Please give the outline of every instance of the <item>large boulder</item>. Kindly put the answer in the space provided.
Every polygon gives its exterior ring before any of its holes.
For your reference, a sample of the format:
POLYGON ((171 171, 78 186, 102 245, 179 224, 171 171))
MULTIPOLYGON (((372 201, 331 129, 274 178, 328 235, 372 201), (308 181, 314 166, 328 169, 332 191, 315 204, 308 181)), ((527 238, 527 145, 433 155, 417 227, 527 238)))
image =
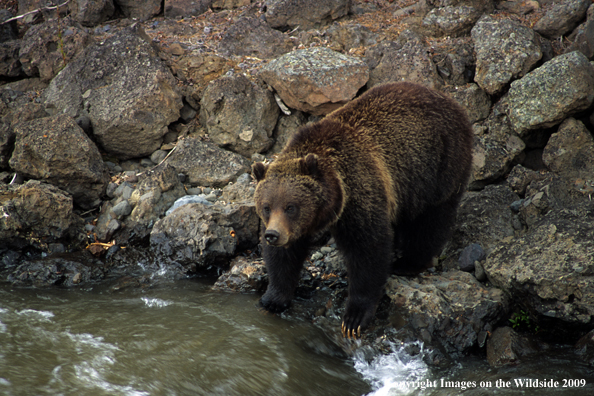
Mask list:
POLYGON ((72 118, 66 114, 57 116, 42 118, 18 124, 14 129, 16 138, 14 151, 9 162, 11 168, 25 177, 42 180, 59 187, 72 195, 76 204, 87 209, 97 206, 100 202, 110 179, 108 171, 96 146, 72 118))
POLYGON ((78 0, 75 2, 70 2, 73 14, 76 20, 84 26, 95 26, 100 23, 109 20, 115 12, 114 0, 78 0))
POLYGON ((274 29, 269 26, 259 18, 251 17, 243 17, 227 29, 218 45, 218 51, 224 55, 249 56, 265 59, 271 59, 279 56, 291 51, 293 47, 293 43, 288 36, 274 29))
POLYGON ((541 59, 542 55, 539 39, 532 29, 526 27, 517 22, 507 19, 497 20, 489 16, 483 16, 471 30, 477 56, 475 81, 489 94, 493 95, 500 92, 514 79, 520 78, 530 71, 537 62, 541 59))
POLYGON ((141 20, 146 20, 160 13, 163 0, 145 0, 141 1, 133 0, 114 0, 123 14, 129 18, 133 18, 141 20))
POLYGON ((506 112, 515 131, 523 138, 527 137, 531 131, 551 127, 559 123, 570 115, 588 108, 594 102, 594 67, 582 53, 576 51, 555 57, 538 68, 527 74, 523 78, 512 83, 507 95, 503 100, 506 112))
POLYGON ((534 30, 545 37, 553 39, 570 32, 585 18, 588 7, 592 5, 591 0, 563 0, 555 3, 546 13, 543 17, 538 20, 534 26, 534 30))
POLYGON ((210 140, 221 147, 230 149, 249 158, 253 153, 260 153, 270 148, 274 142, 272 134, 278 118, 279 110, 271 92, 258 86, 242 74, 234 76, 225 76, 211 82, 205 90, 200 103, 200 121, 207 129, 210 140))
POLYGON ((468 33, 473 26, 483 13, 493 11, 493 1, 475 0, 460 0, 453 2, 433 2, 437 7, 433 8, 425 15, 421 24, 422 29, 431 35, 436 37, 449 36, 459 36, 468 33))
POLYGON ((355 58, 331 50, 323 47, 315 47, 307 49, 293 51, 269 62, 262 70, 260 74, 263 80, 273 87, 285 104, 292 108, 317 115, 322 115, 328 113, 354 98, 360 88, 367 83, 369 76, 368 67, 362 62, 355 58))
POLYGON ((168 129, 168 125, 179 118, 181 109, 183 105, 181 97, 176 91, 176 81, 171 72, 158 57, 147 35, 135 24, 134 26, 117 33, 102 42, 90 46, 75 60, 69 63, 52 81, 44 93, 46 108, 52 114, 66 113, 73 117, 86 116, 90 119, 94 135, 101 146, 109 153, 123 159, 147 156, 159 148, 168 129))

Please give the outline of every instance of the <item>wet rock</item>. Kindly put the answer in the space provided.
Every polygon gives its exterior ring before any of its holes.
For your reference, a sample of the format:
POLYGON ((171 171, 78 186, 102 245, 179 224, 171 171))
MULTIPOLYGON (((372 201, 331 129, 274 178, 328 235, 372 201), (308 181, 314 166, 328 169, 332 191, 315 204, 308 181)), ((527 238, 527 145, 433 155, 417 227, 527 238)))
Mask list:
POLYGON ((500 327, 495 330, 487 342, 487 359, 491 367, 499 367, 519 363, 521 357, 527 356, 538 352, 536 345, 527 338, 520 335, 509 327, 500 327))
POLYGON ((474 125, 475 136, 473 148, 473 166, 470 184, 470 189, 477 189, 502 178, 512 167, 523 159, 524 151, 526 145, 512 128, 509 119, 505 113, 501 111, 501 107, 496 105, 486 121, 480 126, 474 125))
POLYGON ((574 52, 558 56, 529 73, 521 79, 513 82, 507 96, 503 99, 506 112, 515 131, 523 138, 532 131, 553 126, 559 123, 565 118, 577 112, 588 108, 594 100, 594 68, 585 56, 579 52, 574 52))
POLYGON ((46 108, 52 114, 66 113, 75 118, 85 114, 91 120, 94 136, 102 147, 109 153, 123 159, 147 156, 160 147, 169 124, 179 118, 179 111, 183 105, 180 95, 175 90, 176 82, 170 71, 160 60, 153 49, 147 35, 135 25, 115 34, 103 42, 88 46, 84 53, 66 66, 58 76, 53 79, 44 93, 46 108))
POLYGON ((241 293, 254 292, 264 292, 267 285, 267 278, 265 265, 262 260, 254 261, 241 256, 232 260, 230 264, 230 269, 221 275, 217 280, 213 286, 213 290, 241 293))
POLYGON ((6 185, 0 184, 0 239, 0 245, 7 246, 19 246, 19 240, 23 240, 28 244, 42 249, 48 246, 44 244, 55 242, 68 237, 72 238, 71 242, 76 242, 80 236, 78 226, 82 230, 81 220, 73 212, 73 204, 72 197, 55 186, 30 179, 27 183, 20 185, 6 185))
POLYGON ((543 153, 543 161, 548 169, 566 178, 580 178, 590 180, 594 180, 594 138, 583 123, 573 118, 567 118, 559 127, 558 131, 551 136, 543 153))
POLYGON ((501 290, 494 288, 486 288, 469 273, 458 271, 450 271, 441 275, 419 276, 413 279, 409 279, 402 277, 391 277, 385 290, 397 310, 423 342, 432 345, 440 345, 450 354, 462 353, 478 343, 478 333, 489 329, 502 318, 509 308, 509 301, 501 290))
POLYGON ((45 81, 49 81, 76 56, 83 52, 84 48, 89 44, 90 40, 88 35, 85 30, 75 26, 71 18, 67 17, 60 20, 51 20, 38 25, 34 25, 25 33, 19 53, 19 59, 25 74, 32 77, 38 76, 45 81))
POLYGON ((78 0, 74 2, 70 2, 72 9, 72 13, 77 21, 84 26, 92 27, 108 20, 112 17, 115 11, 114 0, 78 0))
POLYGON ((348 51, 355 48, 371 46, 377 44, 378 36, 362 24, 343 24, 335 23, 327 29, 326 33, 330 38, 334 45, 331 46, 332 49, 338 51, 348 51))
POLYGON ((15 127, 16 138, 14 151, 10 160, 10 166, 18 173, 30 178, 43 180, 55 185, 72 194, 75 203, 83 208, 92 208, 99 204, 109 182, 109 173, 96 146, 72 118, 67 115, 42 118, 19 124, 15 127))
POLYGON ((258 234, 259 220, 253 204, 229 205, 225 206, 194 203, 179 207, 170 214, 156 223, 151 232, 150 241, 152 249, 163 258, 182 265, 192 272, 199 268, 205 269, 213 265, 226 267, 230 259, 242 249, 253 247, 258 243, 258 234))
POLYGON ((251 56, 263 59, 271 59, 292 51, 293 44, 289 37, 277 30, 273 29, 259 18, 253 17, 245 17, 240 19, 235 23, 226 31, 218 45, 218 51, 224 55, 251 56))
POLYGON ((197 16, 205 13, 213 2, 213 0, 164 0, 164 16, 168 18, 182 17, 197 16))
POLYGON ((356 58, 344 55, 323 47, 315 47, 313 48, 293 51, 269 62, 262 70, 260 75, 264 81, 271 85, 288 107, 318 115, 326 114, 352 99, 369 78, 369 72, 367 66, 356 58))
POLYGON ((154 16, 159 14, 161 11, 162 0, 145 0, 141 2, 133 0, 114 0, 125 17, 132 18, 142 20, 146 20, 154 16))
POLYGON ((272 135, 279 113, 279 108, 275 102, 271 92, 260 87, 242 75, 222 77, 210 83, 204 92, 200 104, 200 121, 207 129, 210 140, 221 147, 230 149, 249 158, 253 154, 265 151, 273 145, 272 135))
POLYGON ((166 216, 170 214, 179 207, 185 205, 193 203, 199 203, 205 205, 212 205, 212 202, 206 199, 206 194, 201 194, 199 195, 188 195, 178 198, 170 208, 166 212, 166 216))
POLYGON ((501 92, 511 81, 522 77, 531 70, 536 63, 541 59, 542 54, 539 40, 532 29, 526 27, 517 22, 507 19, 497 20, 485 15, 472 29, 472 37, 474 41, 477 57, 475 81, 489 94, 493 95, 501 92))
POLYGON ((468 85, 453 87, 446 87, 442 90, 447 93, 466 109, 471 123, 474 123, 483 120, 489 116, 492 103, 489 98, 479 86, 475 84, 466 84, 468 85))
POLYGON ((594 329, 579 339, 575 346, 576 350, 576 354, 580 356, 584 360, 591 366, 594 366, 594 329))
POLYGON ((428 48, 424 42, 423 38, 406 29, 399 37, 397 42, 384 42, 374 48, 369 49, 365 54, 366 61, 370 69, 368 87, 372 87, 380 84, 391 82, 406 81, 413 82, 428 86, 432 88, 439 88, 442 84, 437 69, 429 54, 428 48))
POLYGON ((594 315, 594 203, 584 200, 583 204, 570 209, 563 209, 551 211, 530 227, 526 235, 512 239, 504 239, 490 252, 484 265, 485 270, 491 283, 504 290, 515 299, 520 299, 539 314, 571 323, 592 324, 594 315))
POLYGON ((564 0, 554 4, 552 8, 548 10, 544 16, 538 20, 534 26, 534 30, 540 34, 548 38, 556 38, 567 33, 572 31, 585 17, 589 6, 593 3, 588 0, 564 0))
POLYGON ((331 21, 347 15, 350 8, 350 2, 345 0, 268 0, 265 3, 266 10, 265 15, 267 23, 273 28, 282 30, 291 29, 298 27, 303 30, 315 28, 319 28, 331 22, 331 21))
POLYGON ((176 151, 169 158, 166 162, 176 168, 177 171, 187 175, 187 183, 194 186, 222 187, 233 181, 240 175, 249 171, 250 167, 250 162, 241 155, 224 150, 212 143, 200 141, 199 139, 188 138, 178 141, 176 151))

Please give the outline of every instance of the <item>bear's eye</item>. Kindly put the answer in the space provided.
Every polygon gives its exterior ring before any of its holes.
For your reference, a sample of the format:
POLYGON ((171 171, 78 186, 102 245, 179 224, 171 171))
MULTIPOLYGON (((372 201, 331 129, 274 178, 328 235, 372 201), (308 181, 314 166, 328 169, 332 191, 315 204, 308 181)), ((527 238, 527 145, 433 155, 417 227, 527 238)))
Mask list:
POLYGON ((294 204, 290 204, 285 208, 285 212, 289 215, 295 214, 297 210, 297 208, 294 204))
POLYGON ((271 210, 269 205, 264 205, 262 209, 264 215, 268 216, 269 215, 270 215, 271 210))

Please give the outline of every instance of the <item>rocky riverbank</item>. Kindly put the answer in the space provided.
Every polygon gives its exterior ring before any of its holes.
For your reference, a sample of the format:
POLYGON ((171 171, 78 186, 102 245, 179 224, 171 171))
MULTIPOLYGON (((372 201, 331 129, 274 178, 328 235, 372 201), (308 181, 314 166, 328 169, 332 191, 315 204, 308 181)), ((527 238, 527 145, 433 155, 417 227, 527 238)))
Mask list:
MULTIPOLYGON (((484 354, 493 366, 521 362, 523 356, 539 353, 549 342, 575 344, 576 354, 594 365, 594 136, 594 7, 591 0, 525 1, 462 0, 454 1, 269 0, 264 2, 208 0, 60 1, 65 6, 40 9, 40 1, 23 0, 0 12, 0 138, 0 273, 14 285, 79 287, 108 279, 118 279, 113 288, 151 286, 151 274, 164 270, 179 277, 219 273, 216 290, 260 293, 266 288, 266 273, 258 252, 259 221, 251 199, 255 185, 247 172, 254 160, 273 159, 297 127, 318 119, 374 85, 390 81, 412 81, 445 91, 467 108, 475 131, 473 175, 451 240, 433 268, 417 277, 391 277, 371 329, 363 336, 362 345, 374 353, 385 352, 394 341, 422 340, 431 352, 425 355, 435 364, 470 353, 484 354)), ((346 293, 346 272, 332 240, 324 240, 306 262, 296 301, 285 315, 313 321, 348 351, 353 345, 340 337, 339 326, 346 293)))

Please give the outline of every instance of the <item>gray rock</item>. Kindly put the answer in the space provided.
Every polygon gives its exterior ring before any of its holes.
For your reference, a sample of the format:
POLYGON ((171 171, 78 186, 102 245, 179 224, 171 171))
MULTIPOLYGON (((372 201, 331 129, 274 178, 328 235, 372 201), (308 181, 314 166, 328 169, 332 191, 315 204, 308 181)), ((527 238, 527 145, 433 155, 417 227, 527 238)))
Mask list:
POLYGON ((41 24, 32 26, 24 35, 19 53, 19 57, 24 73, 31 77, 39 76, 44 81, 50 81, 69 62, 82 52, 90 41, 89 37, 85 30, 75 26, 71 18, 65 18, 50 20, 41 24))
POLYGON ((221 147, 230 149, 249 158, 252 154, 265 151, 273 145, 272 135, 279 113, 279 108, 275 102, 271 92, 260 87, 242 75, 222 77, 211 82, 204 92, 200 104, 200 121, 207 129, 210 140, 221 147))
POLYGON ((507 365, 514 365, 519 363, 521 358, 538 352, 536 345, 527 338, 519 334, 509 327, 500 327, 495 330, 487 342, 487 359, 491 367, 499 367, 507 365))
POLYGON ((483 7, 490 2, 474 2, 481 7, 477 8, 472 4, 466 4, 448 5, 431 9, 425 16, 421 25, 424 31, 435 37, 452 36, 454 37, 467 34, 483 14, 483 7))
POLYGON ((76 242, 77 238, 85 239, 82 229, 82 220, 73 213, 73 198, 55 186, 31 179, 27 183, 20 185, 10 185, 0 184, 0 232, 0 246, 14 246, 23 245, 18 240, 24 240, 28 244, 44 250, 44 244, 57 241, 71 235, 76 242))
POLYGON ((66 115, 42 118, 19 124, 15 127, 16 138, 14 151, 9 162, 12 169, 30 178, 39 179, 55 185, 72 194, 75 202, 82 207, 88 209, 98 205, 110 180, 108 171, 96 146, 72 118, 66 115))
POLYGON ((461 271, 472 272, 475 268, 475 262, 485 260, 486 256, 485 252, 479 244, 474 243, 466 247, 462 252, 459 258, 459 266, 461 271))
POLYGON ((83 257, 61 258, 50 258, 33 261, 26 261, 20 265, 13 271, 9 274, 8 281, 14 284, 41 287, 57 286, 68 287, 88 285, 91 283, 95 283, 105 278, 105 274, 100 264, 96 262, 90 255, 80 255, 83 257))
POLYGON ((120 197, 127 200, 130 198, 134 190, 133 186, 129 183, 130 182, 125 181, 118 186, 114 192, 114 196, 119 198, 120 197))
POLYGON ((442 83, 434 63, 429 55, 428 49, 424 42, 423 38, 410 31, 406 30, 399 37, 397 42, 383 42, 375 48, 368 49, 365 54, 366 61, 370 68, 368 87, 372 87, 381 84, 391 82, 407 81, 417 83, 434 88, 439 88, 442 83))
POLYGON ((558 174, 566 178, 578 178, 594 180, 594 138, 583 123, 573 118, 567 118, 559 127, 558 131, 551 136, 543 153, 543 161, 549 170, 558 174))
POLYGON ((578 27, 572 34, 568 39, 571 43, 569 47, 564 51, 568 53, 575 51, 579 51, 585 55, 588 59, 592 60, 594 57, 594 19, 590 19, 578 27))
POLYGON ((72 10, 74 16, 77 21, 84 26, 92 27, 97 25, 110 19, 115 11, 114 0, 78 0, 75 2, 71 2, 72 10))
POLYGON ((478 281, 483 282, 487 280, 488 279, 483 267, 483 266, 480 261, 475 261, 474 264, 474 273, 475 277, 478 281))
POLYGON ((443 41, 431 48, 432 52, 432 59, 436 66, 439 75, 448 85, 457 86, 462 86, 474 82, 476 59, 473 41, 466 37, 460 38, 451 38, 443 41))
POLYGON ((522 77, 531 70, 536 63, 543 57, 538 37, 534 34, 533 30, 509 19, 502 19, 496 20, 489 16, 485 16, 476 23, 471 32, 477 56, 475 81, 489 94, 496 94, 504 90, 511 81, 522 77))
POLYGON ((250 162, 241 155, 224 150, 212 143, 208 142, 204 142, 197 139, 187 138, 178 142, 176 151, 170 157, 166 162, 175 167, 177 171, 187 175, 187 182, 193 186, 199 186, 222 187, 233 181, 240 175, 250 170, 250 162))
POLYGON ((348 51, 355 48, 371 46, 377 44, 378 36, 362 24, 345 24, 335 23, 327 29, 326 34, 335 45, 332 48, 339 51, 348 51))
POLYGON ((406 319, 406 324, 412 328, 419 339, 426 343, 433 345, 441 345, 445 351, 451 354, 463 353, 478 343, 478 334, 484 330, 488 330, 501 319, 509 307, 509 300, 501 290, 494 288, 487 288, 476 280, 471 274, 459 271, 450 271, 440 275, 424 275, 411 279, 403 277, 393 277, 389 279, 386 289, 386 293, 394 305, 394 310, 406 319))
POLYGON ((131 18, 138 19, 143 21, 157 15, 161 12, 161 6, 163 2, 162 0, 145 0, 141 2, 134 0, 115 0, 115 2, 119 8, 126 17, 131 18))
POLYGON ((575 346, 577 356, 578 355, 584 360, 591 366, 594 366, 594 330, 592 330, 579 339, 575 346))
POLYGON ((0 42, 0 77, 4 78, 8 77, 12 78, 21 76, 23 73, 22 66, 19 57, 19 53, 22 43, 20 40, 12 40, 14 41, 0 42))
POLYGON ((240 256, 233 259, 230 264, 230 269, 222 274, 217 280, 213 286, 213 290, 241 293, 258 292, 264 292, 267 285, 267 278, 265 265, 262 260, 254 262, 244 257, 240 256))
POLYGON ((347 15, 350 8, 350 1, 346 0, 268 0, 265 2, 266 10, 265 15, 267 23, 273 28, 278 29, 292 29, 298 27, 303 30, 314 28, 319 28, 331 22, 331 21, 347 15))
POLYGON ((492 105, 491 101, 484 91, 477 84, 468 84, 463 86, 449 87, 444 87, 442 91, 447 93, 467 110, 470 122, 473 123, 483 120, 489 116, 490 110, 492 105))
POLYGON ((524 196, 526 192, 528 185, 534 181, 543 179, 544 175, 536 171, 526 168, 521 165, 515 165, 512 169, 506 179, 506 182, 514 192, 520 196, 524 196))
POLYGON ((168 152, 164 150, 160 150, 160 149, 152 153, 150 157, 151 162, 156 165, 160 164, 165 158, 167 156, 168 152))
POLYGON ((293 51, 269 62, 262 70, 260 74, 263 80, 273 87, 286 105, 294 109, 318 115, 326 114, 352 99, 360 88, 369 80, 369 70, 364 63, 353 57, 347 56, 323 47, 315 47, 307 49, 293 51))
POLYGON ((134 25, 115 34, 103 42, 88 46, 82 54, 67 65, 57 77, 53 79, 44 93, 45 102, 48 112, 55 114, 65 113, 75 117, 86 114, 91 121, 94 134, 100 145, 109 153, 123 159, 147 156, 160 147, 168 125, 179 118, 179 111, 183 105, 180 95, 176 91, 176 81, 170 71, 156 55, 148 37, 138 26, 134 25))
POLYGON ((150 235, 151 248, 158 254, 164 258, 190 268, 189 271, 195 271, 197 267, 207 267, 213 265, 226 266, 231 258, 237 253, 239 249, 256 246, 258 239, 259 218, 256 213, 254 205, 234 205, 224 206, 193 203, 182 206, 155 224, 150 235))
POLYGON ((209 8, 213 2, 213 0, 164 0, 164 17, 169 18, 182 17, 197 16, 202 14, 209 10, 209 8))
MULTIPOLYGON (((0 24, 0 39, 0 43, 2 43, 13 40, 18 39, 18 31, 17 24, 16 20, 11 22, 0 24)), ((0 23, 2 23, 7 20, 12 18, 15 16, 7 9, 2 9, 0 12, 0 23)))
POLYGON ((556 38, 567 33, 572 31, 586 16, 587 9, 593 3, 589 0, 565 0, 555 3, 552 8, 548 10, 544 16, 538 20, 534 26, 534 30, 540 34, 548 38, 556 38))
POLYGON ((243 17, 235 23, 226 31, 218 45, 218 50, 221 54, 229 56, 233 55, 240 56, 251 56, 263 59, 271 59, 291 51, 294 45, 287 35, 273 29, 259 18, 253 17, 243 17))
POLYGON ((521 79, 513 82, 507 95, 503 100, 506 112, 515 131, 523 138, 532 131, 553 126, 574 113, 588 108, 594 100, 594 68, 583 54, 577 51, 558 56, 529 73, 521 79))
POLYGON ((228 203, 247 202, 252 201, 255 190, 256 183, 252 180, 251 174, 245 173, 239 177, 235 183, 231 183, 226 186, 222 189, 222 194, 221 196, 222 200, 228 203))
POLYGON ((181 197, 175 201, 173 205, 165 212, 166 216, 170 215, 173 211, 182 206, 193 203, 197 203, 205 205, 212 205, 212 203, 206 199, 204 193, 199 195, 188 195, 181 197))
POLYGON ((573 208, 550 211, 530 227, 527 234, 513 240, 503 240, 490 252, 484 265, 485 270, 491 283, 504 290, 515 299, 519 298, 539 314, 567 322, 591 325, 594 321, 594 243, 594 203, 585 199, 582 204, 573 208))
POLYGON ((122 201, 115 205, 111 210, 114 215, 119 218, 130 215, 132 208, 128 202, 127 200, 122 200, 122 201))

